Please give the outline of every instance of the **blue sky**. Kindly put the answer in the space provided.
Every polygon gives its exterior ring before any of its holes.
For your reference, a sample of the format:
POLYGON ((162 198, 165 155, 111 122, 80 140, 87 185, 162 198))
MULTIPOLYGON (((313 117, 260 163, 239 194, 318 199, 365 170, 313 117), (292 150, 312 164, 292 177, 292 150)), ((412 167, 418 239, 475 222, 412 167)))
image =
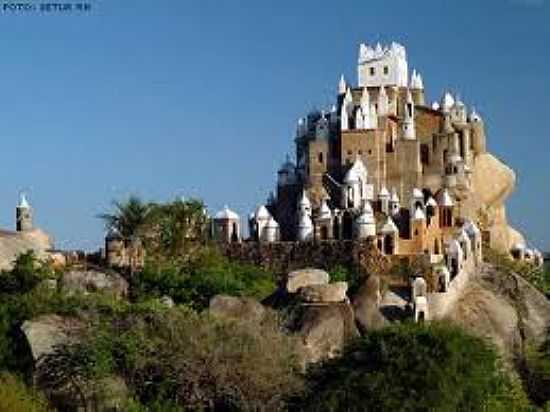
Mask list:
POLYGON ((518 172, 518 188, 509 203, 509 218, 537 246, 550 251, 550 221, 547 217, 550 197, 550 3, 545 0, 330 1, 140 0, 89 0, 94 9, 88 13, 0 12, 0 134, 3 161, 0 170, 0 227, 14 227, 14 208, 19 190, 26 190, 35 209, 37 223, 53 234, 59 247, 94 248, 102 243, 103 227, 95 216, 110 207, 111 200, 135 193, 149 200, 167 200, 179 195, 202 197, 213 212, 227 203, 240 213, 247 213, 274 188, 275 173, 286 152, 291 152, 296 119, 311 108, 328 106, 332 102, 340 72, 355 82, 358 43, 399 41, 407 46, 410 66, 421 70, 430 100, 438 97, 446 87, 460 94, 463 100, 479 109, 487 122, 489 149, 518 172))

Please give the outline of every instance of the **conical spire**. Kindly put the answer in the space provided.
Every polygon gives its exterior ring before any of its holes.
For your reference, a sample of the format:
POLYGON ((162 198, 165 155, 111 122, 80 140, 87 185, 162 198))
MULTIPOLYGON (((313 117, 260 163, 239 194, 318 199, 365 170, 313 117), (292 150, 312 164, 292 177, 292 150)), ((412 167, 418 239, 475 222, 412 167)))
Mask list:
POLYGON ((340 78, 338 87, 338 91, 340 95, 345 94, 347 90, 347 85, 343 73, 340 78))
POLYGON ((29 204, 25 193, 21 193, 20 195, 20 199, 18 207, 22 209, 30 209, 30 204, 29 204))

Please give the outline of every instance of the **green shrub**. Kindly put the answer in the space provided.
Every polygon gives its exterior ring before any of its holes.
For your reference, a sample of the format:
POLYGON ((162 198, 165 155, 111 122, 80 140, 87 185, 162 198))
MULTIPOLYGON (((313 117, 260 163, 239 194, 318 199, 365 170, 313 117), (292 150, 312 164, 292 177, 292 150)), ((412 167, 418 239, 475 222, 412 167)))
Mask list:
POLYGON ((520 410, 528 407, 527 399, 519 387, 519 396, 510 391, 510 387, 514 387, 501 371, 495 350, 481 339, 468 335, 458 328, 437 324, 423 325, 404 324, 391 326, 382 330, 371 332, 348 347, 342 358, 332 360, 312 370, 308 378, 310 385, 308 395, 297 404, 298 409, 326 411, 347 411, 372 410, 389 411, 446 410, 483 411, 490 404, 497 408, 503 405, 510 410, 520 410))
POLYGON ((154 264, 150 262, 141 272, 136 274, 131 282, 132 296, 135 300, 145 299, 167 295, 173 298, 176 303, 187 304, 198 310, 203 309, 208 306, 209 301, 215 294, 226 294, 236 296, 247 296, 256 298, 260 300, 271 294, 276 288, 273 274, 255 266, 233 262, 222 256, 216 249, 204 249, 195 259, 193 263, 183 265, 173 264, 154 264))

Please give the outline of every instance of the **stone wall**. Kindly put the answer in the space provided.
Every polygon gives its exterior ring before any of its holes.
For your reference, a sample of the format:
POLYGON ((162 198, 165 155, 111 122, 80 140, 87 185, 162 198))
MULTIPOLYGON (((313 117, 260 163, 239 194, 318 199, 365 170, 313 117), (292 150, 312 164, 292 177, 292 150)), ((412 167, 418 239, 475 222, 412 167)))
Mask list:
POLYGON ((311 267, 329 270, 339 265, 352 269, 357 267, 360 256, 373 250, 368 241, 321 241, 319 242, 280 242, 270 243, 248 242, 220 244, 220 248, 225 256, 237 261, 256 265, 280 275, 296 269, 311 267))

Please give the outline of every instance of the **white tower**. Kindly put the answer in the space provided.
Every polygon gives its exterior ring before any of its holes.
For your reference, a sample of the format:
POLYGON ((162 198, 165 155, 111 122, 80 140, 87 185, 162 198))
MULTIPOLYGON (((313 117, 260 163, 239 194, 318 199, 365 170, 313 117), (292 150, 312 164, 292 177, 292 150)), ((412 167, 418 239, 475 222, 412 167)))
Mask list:
POLYGON ((416 139, 415 127, 415 123, 414 119, 415 113, 414 101, 413 101, 411 92, 408 89, 407 94, 407 99, 404 112, 404 117, 402 122, 402 126, 403 138, 407 140, 412 140, 416 139))
POLYGON ((374 47, 364 44, 360 44, 358 64, 358 83, 359 87, 372 87, 387 86, 408 87, 408 66, 405 48, 401 44, 393 43, 389 46, 382 47, 379 43, 374 47))

